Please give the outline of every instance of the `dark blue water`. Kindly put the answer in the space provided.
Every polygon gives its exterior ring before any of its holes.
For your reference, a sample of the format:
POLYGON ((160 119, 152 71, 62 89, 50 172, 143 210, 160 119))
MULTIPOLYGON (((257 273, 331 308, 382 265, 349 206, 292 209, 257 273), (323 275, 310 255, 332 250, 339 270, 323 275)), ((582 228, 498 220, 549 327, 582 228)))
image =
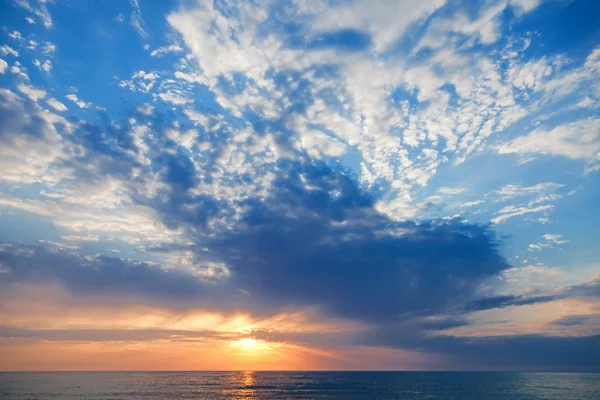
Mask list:
POLYGON ((595 400, 600 399, 600 374, 449 372, 104 372, 86 372, 82 373, 0 373, 0 398, 5 399, 214 399, 422 399, 465 400, 526 399, 595 400))

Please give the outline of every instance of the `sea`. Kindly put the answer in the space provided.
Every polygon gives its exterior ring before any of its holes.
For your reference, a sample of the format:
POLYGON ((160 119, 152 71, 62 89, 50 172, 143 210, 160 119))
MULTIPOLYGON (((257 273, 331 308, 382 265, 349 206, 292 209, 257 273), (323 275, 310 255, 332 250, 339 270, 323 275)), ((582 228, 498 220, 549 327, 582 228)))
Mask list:
POLYGON ((491 372, 61 372, 0 373, 0 399, 104 399, 157 399, 383 399, 495 400, 506 399, 517 400, 538 400, 542 399, 573 400, 600 400, 600 374, 586 373, 513 373, 491 372))

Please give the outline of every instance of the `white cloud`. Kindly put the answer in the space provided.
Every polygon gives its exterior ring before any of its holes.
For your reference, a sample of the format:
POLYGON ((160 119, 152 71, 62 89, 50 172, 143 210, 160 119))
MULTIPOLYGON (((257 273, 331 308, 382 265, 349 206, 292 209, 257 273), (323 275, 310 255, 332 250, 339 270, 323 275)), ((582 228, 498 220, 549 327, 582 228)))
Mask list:
POLYGON ((562 240, 562 235, 554 234, 544 234, 543 237, 546 240, 554 244, 562 244, 569 243, 569 241, 567 240, 562 240))
MULTIPOLYGON (((51 16, 46 6, 47 0, 32 0, 33 3, 37 3, 33 7, 30 2, 26 0, 14 0, 15 4, 32 13, 36 15, 40 20, 46 29, 52 28, 53 24, 51 16)), ((29 24, 33 24, 35 22, 30 18, 25 18, 29 24)))
POLYGON ((384 50, 402 35, 411 23, 427 16, 445 4, 446 0, 426 0, 415 2, 388 0, 383 0, 375 2, 367 0, 359 0, 352 2, 341 2, 331 3, 323 1, 308 2, 311 12, 317 16, 311 27, 316 31, 321 32, 333 31, 346 28, 351 29, 365 30, 372 35, 375 46, 375 50, 380 51, 384 50))
POLYGON ((39 59, 34 59, 34 61, 32 62, 36 67, 42 71, 47 72, 49 72, 52 68, 52 64, 50 60, 45 60, 43 63, 38 60, 39 59))
POLYGON ((18 90, 27 96, 33 101, 37 101, 46 97, 47 93, 45 90, 36 88, 34 87, 23 84, 20 84, 16 86, 18 90))
POLYGON ((497 190, 496 193, 501 196, 504 200, 518 197, 523 196, 527 196, 545 194, 551 193, 565 186, 564 185, 551 182, 544 182, 546 183, 541 183, 531 186, 524 186, 516 184, 512 184, 506 185, 497 190))
POLYGON ((499 216, 492 218, 491 222, 495 224, 499 224, 504 222, 510 218, 526 214, 543 212, 551 210, 555 207, 552 205, 543 205, 535 207, 523 206, 524 207, 509 206, 505 207, 498 212, 499 216))
POLYGON ((46 103, 56 110, 60 112, 68 110, 66 106, 62 103, 54 98, 50 98, 46 100, 46 103))
POLYGON ((302 148, 306 150, 312 157, 320 158, 324 155, 331 157, 339 157, 344 153, 346 146, 339 141, 329 136, 322 132, 310 129, 299 128, 299 131, 302 132, 301 140, 302 148))
POLYGON ((444 187, 440 187, 437 192, 448 195, 453 195, 462 193, 466 190, 463 188, 458 188, 444 187))
POLYGON ((17 41, 22 41, 23 39, 23 38, 20 32, 15 30, 11 31, 13 32, 8 33, 8 36, 17 41))
POLYGON ((130 18, 130 22, 132 26, 140 35, 143 39, 147 39, 149 36, 144 20, 142 18, 141 11, 138 0, 130 0, 130 3, 133 8, 133 11, 130 18))
POLYGON ((139 91, 144 93, 148 93, 154 88, 156 83, 159 78, 158 73, 154 72, 145 72, 144 70, 140 70, 132 75, 132 78, 129 80, 121 80, 118 85, 123 88, 127 88, 133 91, 139 91))
POLYGON ((551 248, 555 245, 559 245, 569 243, 569 240, 562 240, 562 235, 556 234, 545 234, 542 236, 545 241, 537 243, 528 245, 528 251, 540 251, 545 248, 551 248))
POLYGON ((0 58, 0 74, 4 74, 8 67, 8 64, 4 60, 0 58))
POLYGON ((470 201, 459 203, 455 206, 462 208, 473 207, 484 203, 484 201, 482 200, 476 200, 474 201, 470 201))
POLYGON ((8 45, 3 45, 1 46, 0 47, 0 52, 5 56, 10 54, 11 55, 15 57, 19 57, 19 53, 8 45))
POLYGON ((52 43, 50 42, 46 42, 43 47, 42 51, 46 56, 50 56, 53 55, 56 50, 56 46, 52 43))
MULTIPOLYGON (((286 106, 293 101, 285 91, 277 90, 267 71, 296 71, 311 83, 309 90, 315 98, 303 117, 295 117, 289 125, 298 135, 298 143, 304 143, 314 157, 339 156, 351 149, 360 155, 360 181, 367 186, 381 178, 390 184, 390 193, 384 198, 403 206, 381 207, 386 210, 403 210, 414 187, 425 186, 441 165, 452 159, 458 165, 470 155, 481 151, 489 137, 506 129, 528 114, 528 110, 518 104, 519 91, 537 83, 530 83, 529 75, 536 73, 545 60, 525 66, 513 61, 513 75, 504 74, 503 61, 483 56, 475 60, 463 56, 454 41, 438 46, 428 63, 415 66, 393 56, 377 57, 377 52, 386 48, 400 37, 408 26, 428 16, 446 2, 442 1, 423 1, 418 3, 387 1, 374 3, 366 1, 344 2, 338 4, 316 1, 296 1, 294 7, 276 17, 294 19, 299 14, 309 22, 309 37, 345 28, 352 28, 371 33, 375 47, 359 53, 340 52, 333 49, 306 50, 289 48, 277 35, 258 35, 257 30, 269 14, 269 5, 247 3, 227 6, 201 0, 182 7, 167 18, 172 27, 178 32, 197 63, 196 69, 176 71, 175 77, 185 82, 206 84, 214 92, 218 103, 238 117, 247 108, 270 119, 287 114, 286 106), (219 78, 232 81, 234 73, 244 74, 248 81, 242 92, 233 96, 222 92, 217 84, 219 78), (397 88, 415 92, 418 100, 428 104, 415 108, 407 102, 394 103, 390 99, 397 88), (341 75, 335 79, 318 78, 309 68, 320 64, 335 65, 341 75), (438 88, 446 84, 454 86, 460 101, 457 106, 448 93, 438 88), (334 94, 341 105, 330 105, 319 97, 325 91, 334 94), (333 135, 320 136, 305 126, 321 126, 333 135)), ((455 15, 440 26, 439 35, 451 36, 456 29, 487 43, 495 39, 503 10, 510 4, 521 13, 535 9, 537 1, 492 1, 464 28, 464 17, 455 15)), ((472 40, 463 46, 477 44, 472 40)), ((544 78, 547 70, 541 69, 544 78)))
POLYGON ((68 236, 62 236, 62 239, 66 241, 98 241, 100 236, 96 235, 70 235, 68 236))
POLYGON ((57 183, 66 172, 58 168, 51 171, 50 166, 55 162, 65 157, 70 150, 62 141, 62 133, 70 132, 70 123, 54 113, 42 109, 35 104, 26 105, 21 97, 5 89, 0 89, 0 105, 4 118, 0 123, 3 134, 0 140, 0 181, 24 184, 37 182, 51 184, 57 183))
POLYGON ((537 129, 525 136, 518 137, 507 143, 497 147, 497 151, 502 154, 536 154, 555 155, 562 156, 574 159, 582 159, 587 161, 592 165, 600 162, 600 119, 587 119, 568 123, 549 129, 541 128, 537 129))
POLYGON ((93 104, 89 102, 86 102, 82 100, 75 94, 70 94, 66 95, 66 98, 74 103, 80 108, 85 109, 93 106, 93 104))
POLYGON ((137 108, 137 111, 144 115, 148 116, 152 115, 153 110, 154 112, 154 108, 152 105, 148 104, 143 104, 137 108))
POLYGON ((553 70, 551 64, 550 66, 546 59, 542 58, 542 59, 532 61, 525 64, 513 63, 512 64, 508 72, 508 76, 513 85, 516 88, 520 90, 530 90, 535 91, 541 89, 545 83, 544 81, 551 75, 553 70))
POLYGON ((161 47, 152 51, 150 54, 153 58, 154 57, 158 56, 159 57, 169 53, 178 53, 183 51, 183 48, 178 44, 172 44, 172 45, 161 47))
POLYGON ((171 91, 168 92, 160 93, 159 96, 163 101, 173 103, 171 104, 179 105, 183 105, 189 103, 191 103, 191 99, 186 98, 186 97, 179 93, 171 91))

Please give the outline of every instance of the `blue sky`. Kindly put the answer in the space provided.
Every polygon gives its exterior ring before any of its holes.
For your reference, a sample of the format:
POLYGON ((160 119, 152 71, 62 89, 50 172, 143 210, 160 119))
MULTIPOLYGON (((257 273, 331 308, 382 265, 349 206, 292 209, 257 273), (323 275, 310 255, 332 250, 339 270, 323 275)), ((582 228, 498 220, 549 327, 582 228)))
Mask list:
POLYGON ((123 1, 5 0, 0 9, 0 279, 6 307, 0 314, 0 345, 35 349, 52 331, 57 342, 66 343, 81 330, 107 329, 90 320, 74 328, 68 315, 105 313, 113 309, 138 309, 108 338, 90 334, 89 343, 109 343, 125 330, 143 327, 145 334, 137 340, 153 352, 157 340, 172 340, 172 319, 191 320, 207 313, 220 316, 223 327, 243 314, 248 325, 202 335, 205 329, 191 323, 181 330, 207 344, 250 337, 281 353, 294 349, 319 358, 313 363, 286 364, 272 355, 280 368, 505 369, 598 369, 600 328, 600 212, 600 3, 591 0, 379 1, 345 0, 231 1, 123 1), (49 320, 30 304, 51 303, 57 319, 49 320), (173 318, 141 326, 162 312, 173 318), (362 360, 364 348, 377 353, 370 361, 362 360))

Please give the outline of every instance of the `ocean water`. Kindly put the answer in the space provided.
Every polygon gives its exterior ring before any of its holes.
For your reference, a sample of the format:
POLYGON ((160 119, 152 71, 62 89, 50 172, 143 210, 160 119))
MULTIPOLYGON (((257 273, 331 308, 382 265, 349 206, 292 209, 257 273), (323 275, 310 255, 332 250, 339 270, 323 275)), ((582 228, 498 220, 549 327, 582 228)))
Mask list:
POLYGON ((58 373, 0 373, 0 398, 5 399, 168 399, 391 399, 490 400, 503 399, 520 400, 525 399, 600 400, 600 374, 558 373, 500 373, 478 372, 71 372, 58 373))

